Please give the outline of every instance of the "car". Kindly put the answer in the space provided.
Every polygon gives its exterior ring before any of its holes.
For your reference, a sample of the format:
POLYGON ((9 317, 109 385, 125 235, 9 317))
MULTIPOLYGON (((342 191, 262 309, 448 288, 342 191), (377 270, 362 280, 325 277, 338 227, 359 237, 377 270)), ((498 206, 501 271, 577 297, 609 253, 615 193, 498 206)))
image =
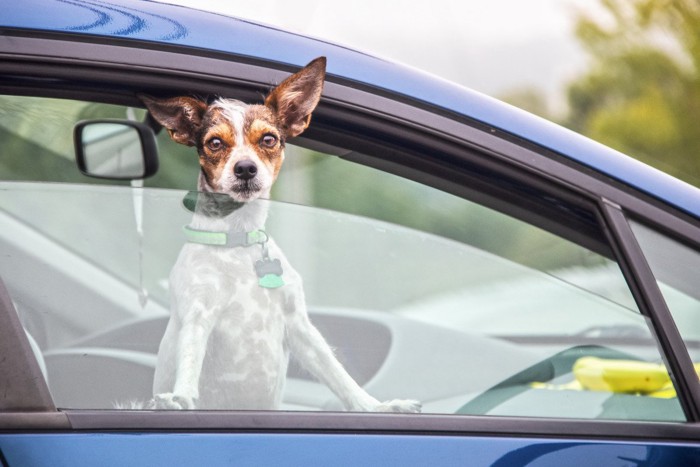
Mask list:
POLYGON ((149 1, 92 1, 26 0, 4 10, 0 20, 0 397, 0 460, 3 466, 80 465, 495 465, 700 465, 700 292, 695 281, 700 265, 700 190, 575 133, 493 99, 423 73, 337 45, 235 18, 149 1), (138 410, 138 402, 150 399, 158 349, 170 312, 169 273, 184 242, 199 169, 194 150, 174 143, 152 120, 138 96, 224 96, 257 103, 272 86, 320 55, 328 59, 324 93, 307 131, 287 143, 285 165, 270 197, 267 229, 302 277, 310 316, 351 376, 375 398, 415 398, 423 404, 421 414, 346 412, 333 393, 292 360, 280 410, 138 410))

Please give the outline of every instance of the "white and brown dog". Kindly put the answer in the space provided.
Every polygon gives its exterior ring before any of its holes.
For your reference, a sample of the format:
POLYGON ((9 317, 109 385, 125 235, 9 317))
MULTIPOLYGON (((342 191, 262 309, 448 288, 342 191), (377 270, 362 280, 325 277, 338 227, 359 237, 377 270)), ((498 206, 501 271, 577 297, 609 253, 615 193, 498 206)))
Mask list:
POLYGON ((188 241, 184 246, 170 275, 172 309, 170 319, 159 349, 151 407, 166 409, 273 409, 280 407, 290 351, 305 368, 334 392, 348 410, 400 412, 419 412, 420 403, 410 400, 378 401, 363 390, 343 368, 322 336, 309 320, 300 276, 290 265, 282 252, 263 230, 267 215, 265 201, 283 163, 285 141, 305 131, 321 95, 325 74, 325 58, 318 58, 297 73, 287 78, 268 95, 263 105, 248 105, 236 100, 220 99, 210 103, 191 97, 160 99, 140 95, 151 114, 178 143, 196 147, 201 168, 198 185, 199 192, 212 193, 198 198, 192 221, 186 229, 188 241))

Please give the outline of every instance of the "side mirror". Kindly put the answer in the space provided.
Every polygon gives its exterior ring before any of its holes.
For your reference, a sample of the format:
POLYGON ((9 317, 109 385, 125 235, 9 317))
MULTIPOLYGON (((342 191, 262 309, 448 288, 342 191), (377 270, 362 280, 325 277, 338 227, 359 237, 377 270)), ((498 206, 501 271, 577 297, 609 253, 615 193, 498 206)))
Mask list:
POLYGON ((153 131, 146 125, 136 122, 121 120, 91 120, 79 122, 74 129, 74 140, 77 165, 81 172, 91 177, 114 179, 143 179, 154 175, 158 169, 157 147, 153 131))

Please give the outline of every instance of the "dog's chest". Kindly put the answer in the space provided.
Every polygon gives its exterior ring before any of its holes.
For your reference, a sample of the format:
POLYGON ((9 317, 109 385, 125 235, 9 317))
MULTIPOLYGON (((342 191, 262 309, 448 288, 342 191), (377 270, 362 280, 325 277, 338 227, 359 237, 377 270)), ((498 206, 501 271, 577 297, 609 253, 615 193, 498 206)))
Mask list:
POLYGON ((255 265, 263 260, 263 251, 260 245, 236 248, 223 248, 205 245, 186 244, 181 251, 170 277, 170 285, 174 294, 181 298, 187 294, 194 294, 214 308, 219 308, 226 303, 246 305, 245 309, 251 309, 270 306, 280 294, 278 290, 272 290, 259 286, 260 278, 255 265))
POLYGON ((202 378, 202 391, 213 381, 225 381, 228 388, 232 384, 241 389, 246 381, 265 381, 264 387, 274 387, 285 372, 288 359, 285 341, 286 288, 267 289, 259 285, 254 263, 260 259, 261 249, 259 245, 242 248, 219 248, 203 245, 187 244, 182 250, 171 275, 171 285, 179 313, 205 313, 215 324, 208 340, 202 378))
POLYGON ((292 303, 289 298, 297 287, 296 273, 291 268, 280 250, 271 240, 268 245, 270 256, 281 259, 284 266, 284 272, 282 276, 286 284, 279 288, 269 289, 261 286, 254 264, 262 259, 262 247, 258 245, 234 248, 224 248, 195 244, 185 244, 171 273, 170 282, 172 299, 177 303, 176 309, 179 313, 206 312, 215 323, 215 330, 222 330, 232 336, 242 335, 263 337, 267 340, 283 340, 284 333, 285 314, 289 313, 289 307, 292 303))

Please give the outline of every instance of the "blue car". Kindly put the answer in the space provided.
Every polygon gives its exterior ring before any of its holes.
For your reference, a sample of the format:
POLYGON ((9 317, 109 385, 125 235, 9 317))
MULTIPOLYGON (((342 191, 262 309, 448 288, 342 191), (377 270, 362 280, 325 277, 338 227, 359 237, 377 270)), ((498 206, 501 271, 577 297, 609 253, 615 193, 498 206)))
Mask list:
POLYGON ((0 17, 0 460, 1 466, 246 465, 420 465, 521 466, 525 465, 674 466, 700 465, 700 190, 565 129, 494 100, 424 74, 346 48, 242 20, 145 0, 24 0, 2 10, 0 17), (307 131, 286 142, 285 163, 266 203, 266 229, 302 279, 309 316, 349 375, 374 399, 417 399, 422 413, 348 412, 336 394, 292 357, 278 409, 214 407, 174 410, 151 405, 160 345, 170 318, 174 290, 168 278, 180 251, 192 239, 187 230, 198 194, 199 163, 194 149, 174 142, 145 107, 143 97, 195 96, 206 101, 222 96, 256 104, 276 85, 321 55, 327 59, 325 88, 307 131))

